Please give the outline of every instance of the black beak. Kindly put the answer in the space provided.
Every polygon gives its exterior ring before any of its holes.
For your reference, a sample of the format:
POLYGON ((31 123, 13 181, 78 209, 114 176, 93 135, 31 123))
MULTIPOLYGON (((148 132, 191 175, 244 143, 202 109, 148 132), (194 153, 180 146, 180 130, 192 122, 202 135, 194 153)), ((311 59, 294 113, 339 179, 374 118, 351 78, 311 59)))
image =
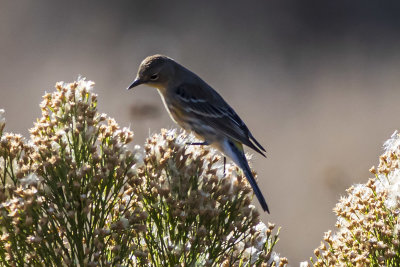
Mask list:
POLYGON ((128 90, 132 89, 132 88, 137 86, 143 83, 139 78, 136 78, 133 82, 127 89, 128 90))

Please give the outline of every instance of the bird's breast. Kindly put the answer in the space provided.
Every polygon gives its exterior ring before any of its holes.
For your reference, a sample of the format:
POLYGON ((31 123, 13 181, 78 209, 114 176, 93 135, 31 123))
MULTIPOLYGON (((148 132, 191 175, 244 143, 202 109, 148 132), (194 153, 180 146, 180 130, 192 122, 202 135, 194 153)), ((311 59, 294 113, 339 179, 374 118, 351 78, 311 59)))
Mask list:
POLYGON ((191 116, 187 116, 187 114, 184 114, 184 109, 180 107, 170 99, 167 97, 165 97, 163 93, 159 90, 158 90, 165 107, 169 114, 172 120, 179 125, 179 126, 188 131, 194 131, 196 132, 194 128, 195 128, 193 121, 192 123, 193 118, 191 116))

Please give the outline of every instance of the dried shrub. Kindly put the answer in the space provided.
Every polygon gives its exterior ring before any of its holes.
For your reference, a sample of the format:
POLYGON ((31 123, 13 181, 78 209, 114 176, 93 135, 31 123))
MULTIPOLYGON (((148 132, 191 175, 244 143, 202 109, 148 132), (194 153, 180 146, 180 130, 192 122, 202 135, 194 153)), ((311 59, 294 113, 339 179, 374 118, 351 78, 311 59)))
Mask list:
POLYGON ((348 194, 346 197, 342 197, 334 210, 338 218, 336 225, 337 230, 333 235, 331 230, 325 233, 324 239, 319 248, 315 249, 314 253, 316 259, 310 261, 316 266, 400 266, 399 230, 400 222, 399 218, 400 198, 400 171, 399 167, 400 151, 400 136, 395 132, 392 137, 385 144, 385 152, 380 156, 378 168, 372 167, 370 170, 376 177, 369 179, 367 183, 353 186, 347 190, 348 194))
POLYGON ((186 142, 194 137, 175 130, 164 130, 148 139, 143 150, 137 145, 132 149, 127 146, 133 140, 133 133, 128 129, 119 127, 114 120, 97 112, 97 96, 91 92, 93 86, 92 82, 81 79, 73 83, 57 83, 55 93, 46 94, 41 105, 42 116, 34 125, 28 142, 19 135, 4 133, 4 110, 0 111, 0 265, 5 266, 154 266, 283 266, 288 262, 272 250, 279 237, 272 224, 266 225, 260 221, 259 213, 251 203, 252 191, 238 168, 228 164, 226 175, 223 174, 220 157, 215 151, 207 147, 187 146, 186 142))

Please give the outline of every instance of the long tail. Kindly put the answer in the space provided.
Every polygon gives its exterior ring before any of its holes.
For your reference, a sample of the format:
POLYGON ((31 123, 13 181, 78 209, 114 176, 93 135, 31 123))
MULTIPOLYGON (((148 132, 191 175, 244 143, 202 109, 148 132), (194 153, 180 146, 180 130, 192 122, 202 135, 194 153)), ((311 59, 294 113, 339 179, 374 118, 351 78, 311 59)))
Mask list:
POLYGON ((243 148, 242 144, 234 141, 228 140, 226 140, 226 144, 224 151, 243 171, 246 177, 253 189, 254 193, 256 196, 260 204, 264 211, 266 211, 270 214, 269 209, 265 199, 259 187, 258 186, 249 166, 246 158, 244 154, 243 148))

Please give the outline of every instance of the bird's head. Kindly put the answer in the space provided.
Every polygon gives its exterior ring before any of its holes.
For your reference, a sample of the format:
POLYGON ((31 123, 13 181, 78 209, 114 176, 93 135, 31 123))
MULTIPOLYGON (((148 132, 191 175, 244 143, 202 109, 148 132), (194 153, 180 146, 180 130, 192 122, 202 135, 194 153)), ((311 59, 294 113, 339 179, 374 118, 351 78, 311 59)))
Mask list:
POLYGON ((136 78, 131 85, 127 88, 128 90, 139 85, 143 84, 160 89, 166 88, 168 84, 175 72, 174 68, 175 62, 171 58, 161 55, 154 55, 148 57, 143 60, 139 67, 136 78))

